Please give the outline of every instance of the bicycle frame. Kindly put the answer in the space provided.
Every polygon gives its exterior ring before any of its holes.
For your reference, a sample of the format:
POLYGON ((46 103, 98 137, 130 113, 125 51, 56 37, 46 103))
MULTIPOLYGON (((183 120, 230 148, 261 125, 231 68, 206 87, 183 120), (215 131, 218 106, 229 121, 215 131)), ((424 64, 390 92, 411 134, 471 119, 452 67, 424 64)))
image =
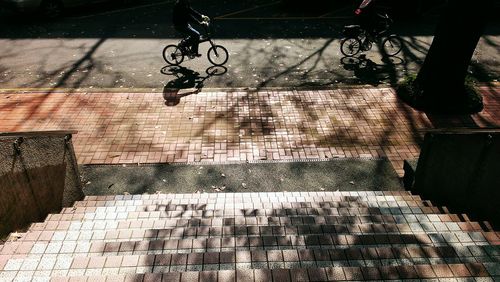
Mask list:
MULTIPOLYGON (((211 46, 213 47, 216 45, 214 41, 212 40, 211 35, 210 29, 210 25, 203 25, 204 33, 205 34, 200 36, 200 41, 199 39, 198 44, 201 44, 205 42, 210 42, 211 46)), ((184 37, 178 44, 178 46, 183 46, 186 41, 188 37, 184 37)), ((185 54, 183 55, 187 55, 189 54, 185 54)), ((185 47, 187 47, 186 45, 185 47)), ((183 51, 185 51, 184 49, 183 51)))
MULTIPOLYGON (((180 65, 184 60, 184 56, 191 60, 202 55, 200 54, 195 54, 192 49, 192 44, 189 39, 189 37, 185 37, 177 44, 171 44, 164 47, 162 54, 165 61, 171 65, 180 65)), ((210 42, 210 47, 208 48, 207 55, 208 60, 215 66, 221 66, 226 63, 229 57, 229 52, 224 46, 218 45, 215 43, 211 36, 210 24, 204 24, 203 27, 204 32, 199 32, 202 33, 197 41, 197 45, 201 44, 205 42, 210 42)))
POLYGON ((206 38, 200 39, 199 43, 208 42, 206 41, 210 42, 210 43, 212 47, 216 45, 214 41, 212 40, 210 28, 210 24, 206 25, 203 25, 203 27, 205 31, 206 38))

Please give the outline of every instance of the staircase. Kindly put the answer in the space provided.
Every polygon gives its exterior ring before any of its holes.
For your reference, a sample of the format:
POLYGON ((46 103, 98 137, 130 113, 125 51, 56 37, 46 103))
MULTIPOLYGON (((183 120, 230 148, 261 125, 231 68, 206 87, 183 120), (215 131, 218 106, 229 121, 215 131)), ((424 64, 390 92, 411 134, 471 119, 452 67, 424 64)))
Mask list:
POLYGON ((449 214, 445 208, 439 208, 405 191, 378 192, 312 192, 173 194, 90 196, 57 214, 50 214, 43 223, 34 223, 26 233, 17 234, 0 248, 0 281, 310 281, 432 279, 458 278, 469 281, 492 281, 500 279, 500 234, 493 231, 489 224, 473 222, 463 215, 449 214))

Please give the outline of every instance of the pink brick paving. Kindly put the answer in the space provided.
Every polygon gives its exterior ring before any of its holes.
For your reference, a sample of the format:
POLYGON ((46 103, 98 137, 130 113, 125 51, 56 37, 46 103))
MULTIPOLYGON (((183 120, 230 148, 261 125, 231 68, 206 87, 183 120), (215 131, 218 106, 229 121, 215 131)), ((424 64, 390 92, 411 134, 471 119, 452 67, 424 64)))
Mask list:
POLYGON ((167 106, 162 93, 54 93, 50 94, 36 93, 11 94, 7 93, 0 95, 0 131, 75 130, 79 132, 73 139, 79 163, 86 164, 139 163, 178 163, 208 161, 213 162, 264 160, 320 159, 336 157, 388 157, 398 173, 402 175, 402 160, 419 156, 419 145, 423 136, 421 130, 433 128, 500 126, 500 85, 480 87, 484 96, 485 110, 479 114, 468 116, 435 116, 415 111, 398 100, 392 88, 353 88, 306 91, 277 91, 271 90, 249 91, 204 92, 183 97, 177 106, 167 106))

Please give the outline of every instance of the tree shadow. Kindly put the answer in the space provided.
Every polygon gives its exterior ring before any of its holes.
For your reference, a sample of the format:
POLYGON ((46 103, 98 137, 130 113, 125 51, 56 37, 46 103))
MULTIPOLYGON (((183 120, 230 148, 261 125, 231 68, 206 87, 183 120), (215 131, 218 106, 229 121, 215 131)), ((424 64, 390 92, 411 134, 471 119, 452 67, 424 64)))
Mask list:
MULTIPOLYGON (((465 264, 471 273, 480 273, 484 276, 484 265, 470 262, 475 256, 482 262, 497 262, 493 248, 484 237, 489 230, 457 215, 448 213, 417 196, 396 192, 366 196, 349 196, 333 193, 318 192, 317 196, 306 196, 303 200, 275 202, 269 199, 257 204, 261 207, 255 208, 252 193, 244 193, 221 206, 217 204, 212 194, 198 194, 189 201, 198 204, 189 204, 187 198, 180 197, 173 199, 161 194, 152 196, 156 200, 147 200, 134 212, 129 212, 129 220, 118 223, 120 230, 107 230, 105 236, 107 243, 94 243, 91 247, 92 252, 110 258, 127 255, 128 263, 138 266, 124 272, 136 273, 139 268, 149 278, 161 279, 163 273, 171 278, 183 272, 193 272, 181 275, 210 275, 213 280, 222 279, 220 271, 243 269, 273 271, 279 269, 312 268, 341 268, 346 275, 353 271, 360 272, 358 278, 377 278, 393 279, 426 277, 425 271, 442 275, 443 267, 450 273, 447 265, 465 264), (479 241, 461 242, 462 235, 479 241), (155 219, 141 219, 142 214, 154 215, 155 219), (142 228, 140 233, 127 228, 142 228), (448 228, 462 230, 449 232, 448 228), (447 226, 447 230, 441 230, 441 226, 447 226), (378 197, 377 203, 371 202, 378 197)), ((228 274, 245 276, 245 272, 228 274)))

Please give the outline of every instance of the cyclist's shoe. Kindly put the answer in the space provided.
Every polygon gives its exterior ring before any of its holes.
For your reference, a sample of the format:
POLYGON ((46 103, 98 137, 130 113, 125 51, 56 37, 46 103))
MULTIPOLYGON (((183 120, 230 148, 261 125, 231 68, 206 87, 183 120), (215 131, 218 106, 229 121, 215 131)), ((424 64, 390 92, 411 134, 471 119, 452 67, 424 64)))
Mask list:
POLYGON ((197 54, 192 53, 187 56, 192 59, 197 57, 201 57, 202 55, 198 53, 199 54, 197 54))

